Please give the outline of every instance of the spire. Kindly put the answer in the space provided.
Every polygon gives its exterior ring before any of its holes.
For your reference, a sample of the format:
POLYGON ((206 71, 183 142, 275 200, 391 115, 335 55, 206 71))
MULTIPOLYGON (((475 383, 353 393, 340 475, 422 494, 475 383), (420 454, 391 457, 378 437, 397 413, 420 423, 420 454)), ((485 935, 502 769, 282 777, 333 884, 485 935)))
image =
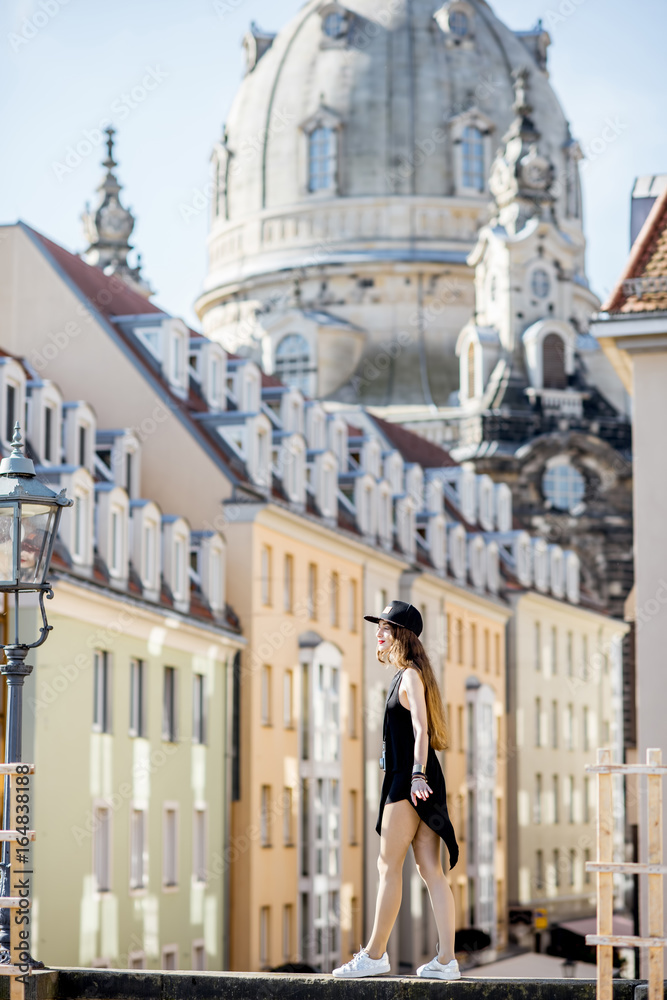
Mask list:
POLYGON ((98 188, 97 206, 91 210, 87 203, 82 217, 85 233, 89 245, 83 256, 87 263, 98 267, 108 275, 117 275, 136 291, 148 298, 153 294, 152 288, 140 276, 140 263, 134 268, 128 264, 127 257, 132 248, 129 240, 135 224, 135 219, 131 211, 123 207, 120 201, 121 187, 113 170, 118 165, 113 156, 115 129, 110 125, 105 131, 106 135, 107 156, 102 164, 106 169, 106 174, 98 188))
POLYGON ((498 209, 498 222, 510 232, 519 232, 531 218, 553 218, 554 197, 551 191, 554 179, 554 167, 550 160, 539 152, 540 133, 532 120, 533 108, 529 100, 529 69, 523 68, 514 72, 514 98, 513 108, 515 115, 492 167, 489 185, 498 209))

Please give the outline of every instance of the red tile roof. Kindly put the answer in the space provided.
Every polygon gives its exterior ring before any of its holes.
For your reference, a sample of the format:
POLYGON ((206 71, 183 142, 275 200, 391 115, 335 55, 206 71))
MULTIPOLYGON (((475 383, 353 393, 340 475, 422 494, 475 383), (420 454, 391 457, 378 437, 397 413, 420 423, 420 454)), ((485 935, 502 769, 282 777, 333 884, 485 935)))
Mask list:
POLYGON ((667 310, 667 287, 653 291, 643 289, 640 294, 627 287, 625 283, 633 279, 642 279, 661 278, 667 283, 667 186, 655 203, 633 247, 624 271, 609 299, 602 307, 604 311, 612 313, 642 313, 667 310))
POLYGON ((137 292, 133 290, 119 277, 106 275, 98 268, 88 264, 76 255, 69 252, 30 227, 26 227, 38 239, 42 242, 52 257, 96 309, 106 317, 147 313, 163 313, 164 311, 137 292))
POLYGON ((458 464, 445 449, 428 441, 415 433, 397 424, 391 423, 377 416, 370 414, 379 429, 400 453, 405 461, 420 464, 424 469, 448 467, 456 467, 458 464))

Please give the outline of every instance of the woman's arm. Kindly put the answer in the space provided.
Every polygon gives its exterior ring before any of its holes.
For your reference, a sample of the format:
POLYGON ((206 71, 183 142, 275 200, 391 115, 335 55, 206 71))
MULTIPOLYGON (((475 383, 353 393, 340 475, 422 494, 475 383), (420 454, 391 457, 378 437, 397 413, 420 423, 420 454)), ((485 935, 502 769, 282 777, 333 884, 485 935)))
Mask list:
MULTIPOLYGON (((428 725, 424 686, 419 672, 411 667, 406 669, 401 682, 401 686, 407 695, 415 740, 414 749, 414 763, 425 766, 427 762, 429 746, 428 725)), ((412 798, 416 797, 426 799, 432 791, 425 780, 412 782, 412 798)))

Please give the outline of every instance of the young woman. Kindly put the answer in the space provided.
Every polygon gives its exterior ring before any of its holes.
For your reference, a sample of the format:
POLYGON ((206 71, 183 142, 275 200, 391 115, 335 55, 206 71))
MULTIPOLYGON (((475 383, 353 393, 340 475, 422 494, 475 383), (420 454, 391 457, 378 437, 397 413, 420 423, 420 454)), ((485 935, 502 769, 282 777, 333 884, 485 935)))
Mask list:
POLYGON ((408 848, 412 844, 418 871, 428 889, 439 935, 438 953, 433 960, 417 969, 419 977, 452 980, 461 978, 454 954, 454 899, 440 862, 440 840, 444 840, 449 852, 450 870, 456 864, 459 852, 454 830, 448 815, 444 777, 435 751, 447 747, 447 731, 439 688, 427 655, 419 639, 423 626, 421 615, 414 606, 394 600, 379 616, 365 616, 366 620, 377 623, 377 659, 396 668, 386 701, 383 731, 383 755, 381 761, 385 774, 376 829, 381 838, 378 868, 380 877, 374 925, 369 943, 347 963, 332 972, 337 978, 357 978, 389 973, 390 965, 386 950, 389 936, 399 912, 401 900, 403 864, 408 848))

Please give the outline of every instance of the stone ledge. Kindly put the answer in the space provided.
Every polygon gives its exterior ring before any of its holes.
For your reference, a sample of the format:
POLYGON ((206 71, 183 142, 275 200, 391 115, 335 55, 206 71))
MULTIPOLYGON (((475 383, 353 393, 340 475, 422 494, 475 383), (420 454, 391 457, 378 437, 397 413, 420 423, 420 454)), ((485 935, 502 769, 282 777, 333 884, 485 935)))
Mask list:
MULTIPOLYGON (((88 969, 58 969, 35 973, 26 985, 26 1000, 289 1000, 428 1000, 596 1000, 596 980, 546 979, 485 979, 463 978, 458 982, 429 981, 411 977, 384 977, 355 980, 335 980, 332 976, 219 972, 200 973, 184 972, 102 970, 88 969)), ((613 1000, 646 1000, 647 989, 645 981, 614 980, 613 1000)), ((9 981, 5 978, 0 984, 0 1000, 9 998, 9 981)))

